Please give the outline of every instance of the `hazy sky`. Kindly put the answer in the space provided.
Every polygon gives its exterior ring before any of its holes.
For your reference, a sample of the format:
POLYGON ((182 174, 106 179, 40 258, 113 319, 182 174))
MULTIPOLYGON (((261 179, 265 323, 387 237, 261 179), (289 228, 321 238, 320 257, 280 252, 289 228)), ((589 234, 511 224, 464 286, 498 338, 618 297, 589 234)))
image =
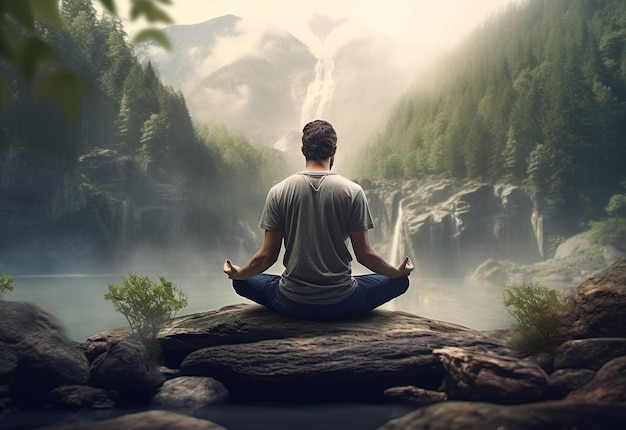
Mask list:
MULTIPOLYGON (((193 24, 202 22, 227 14, 233 14, 246 18, 254 18, 268 21, 281 27, 307 43, 311 42, 311 33, 306 24, 313 15, 324 14, 336 19, 346 18, 387 35, 401 42, 418 47, 424 52, 434 53, 449 49, 484 20, 509 4, 521 0, 173 0, 173 5, 165 7, 177 24, 193 24)), ((118 0, 122 16, 127 16, 128 0, 118 0)), ((126 29, 131 34, 137 26, 145 26, 145 23, 132 23, 126 29)))

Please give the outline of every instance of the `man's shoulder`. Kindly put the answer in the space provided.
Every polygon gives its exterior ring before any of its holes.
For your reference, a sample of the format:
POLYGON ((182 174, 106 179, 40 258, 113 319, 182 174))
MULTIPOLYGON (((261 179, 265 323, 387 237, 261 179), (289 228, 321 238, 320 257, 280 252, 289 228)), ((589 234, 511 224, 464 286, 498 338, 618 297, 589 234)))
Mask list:
POLYGON ((345 187, 353 190, 358 191, 362 190, 362 188, 359 184, 354 181, 347 178, 346 177, 339 174, 335 174, 333 175, 329 175, 329 178, 333 178, 330 180, 345 187))

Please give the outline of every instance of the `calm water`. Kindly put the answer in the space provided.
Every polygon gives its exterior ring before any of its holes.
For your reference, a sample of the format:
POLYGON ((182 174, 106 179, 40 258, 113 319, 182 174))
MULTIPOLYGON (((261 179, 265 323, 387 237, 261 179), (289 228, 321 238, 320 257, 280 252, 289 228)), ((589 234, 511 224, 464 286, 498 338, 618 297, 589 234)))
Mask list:
MULTIPOLYGON (((112 303, 103 298, 109 284, 120 282, 126 274, 114 275, 21 276, 16 278, 14 285, 15 289, 4 296, 5 300, 32 302, 44 308, 58 319, 65 328, 69 337, 77 341, 83 341, 89 336, 108 329, 128 325, 124 317, 113 309, 112 303)), ((488 330, 508 327, 512 321, 502 302, 501 286, 482 282, 474 283, 459 279, 425 279, 411 278, 411 284, 407 293, 382 307, 383 309, 404 311, 420 316, 454 323, 479 330, 488 330)), ((217 309, 227 305, 251 302, 235 294, 226 275, 188 274, 162 274, 169 280, 176 283, 189 296, 189 305, 177 315, 182 315, 217 309)))

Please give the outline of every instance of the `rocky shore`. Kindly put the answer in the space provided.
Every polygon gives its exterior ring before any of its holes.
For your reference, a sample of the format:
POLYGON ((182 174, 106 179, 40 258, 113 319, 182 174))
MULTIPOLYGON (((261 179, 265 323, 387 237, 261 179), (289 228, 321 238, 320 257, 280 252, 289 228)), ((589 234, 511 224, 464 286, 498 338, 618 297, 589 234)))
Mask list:
POLYGON ((50 429, 114 428, 145 429, 223 428, 220 424, 195 417, 193 412, 209 405, 266 401, 285 402, 401 402, 412 405, 415 411, 385 423, 381 429, 457 429, 478 428, 543 429, 564 428, 609 429, 623 427, 626 418, 626 259, 588 278, 570 293, 566 337, 553 354, 524 354, 509 347, 510 331, 483 332, 410 314, 379 310, 353 319, 336 322, 311 322, 286 318, 255 305, 241 304, 172 319, 158 336, 162 361, 158 366, 142 345, 131 338, 129 328, 114 329, 92 336, 81 344, 68 340, 54 318, 32 304, 0 301, 0 420, 17 410, 98 410, 98 421, 70 420, 46 427, 50 429), (143 412, 120 414, 135 407, 143 412))

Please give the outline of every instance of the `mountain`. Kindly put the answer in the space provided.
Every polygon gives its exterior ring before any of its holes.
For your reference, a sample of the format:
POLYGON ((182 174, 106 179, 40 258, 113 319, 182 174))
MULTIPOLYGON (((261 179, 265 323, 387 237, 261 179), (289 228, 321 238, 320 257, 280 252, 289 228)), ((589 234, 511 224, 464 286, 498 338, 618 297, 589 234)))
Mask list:
POLYGON ((302 126, 312 119, 323 118, 332 122, 338 131, 340 146, 348 155, 343 158, 344 164, 376 128, 386 112, 408 86, 413 73, 396 60, 405 54, 396 43, 372 31, 345 20, 333 20, 320 15, 311 20, 310 27, 316 39, 315 46, 309 46, 289 33, 267 23, 228 15, 193 25, 175 25, 164 30, 174 46, 169 52, 150 43, 139 46, 136 52, 143 63, 150 61, 164 83, 184 92, 193 120, 202 123, 220 123, 242 132, 254 143, 297 153, 302 126))

